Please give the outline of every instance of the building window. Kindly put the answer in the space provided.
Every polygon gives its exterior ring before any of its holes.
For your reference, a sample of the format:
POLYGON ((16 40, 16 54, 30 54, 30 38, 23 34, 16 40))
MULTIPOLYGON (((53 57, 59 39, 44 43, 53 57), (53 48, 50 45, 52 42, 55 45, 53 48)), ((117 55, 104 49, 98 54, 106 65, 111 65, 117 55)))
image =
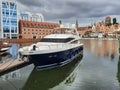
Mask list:
POLYGON ((26 26, 24 22, 23 25, 24 28, 26 26))
POLYGON ((27 22, 27 27, 29 27, 29 24, 27 22))

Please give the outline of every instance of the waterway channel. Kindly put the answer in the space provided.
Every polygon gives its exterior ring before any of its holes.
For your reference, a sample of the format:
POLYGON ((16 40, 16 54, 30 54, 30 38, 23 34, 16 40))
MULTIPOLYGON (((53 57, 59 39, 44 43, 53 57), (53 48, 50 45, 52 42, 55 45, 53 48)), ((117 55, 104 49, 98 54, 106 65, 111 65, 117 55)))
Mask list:
MULTIPOLYGON (((107 40, 89 39, 85 39, 80 42, 84 43, 84 49, 82 57, 77 58, 73 61, 66 65, 62 67, 53 68, 53 69, 42 70, 38 70, 34 69, 34 65, 32 64, 24 67, 18 70, 13 71, 4 75, 0 76, 0 90, 120 90, 120 64, 119 49, 119 44, 117 40, 107 40)), ((16 45, 12 45, 14 46, 9 50, 9 52, 11 55, 4 56, 0 56, 0 58, 3 62, 7 57, 8 59, 12 58, 16 58, 16 55, 18 55, 17 50, 18 47, 16 45)))

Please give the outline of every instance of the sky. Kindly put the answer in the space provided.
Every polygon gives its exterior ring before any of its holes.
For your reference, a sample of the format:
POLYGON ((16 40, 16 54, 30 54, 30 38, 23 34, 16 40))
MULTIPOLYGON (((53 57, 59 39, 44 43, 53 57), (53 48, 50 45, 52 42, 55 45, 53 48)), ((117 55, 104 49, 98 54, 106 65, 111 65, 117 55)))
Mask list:
POLYGON ((79 26, 85 26, 90 25, 96 22, 103 21, 104 21, 106 16, 110 16, 112 18, 116 17, 118 22, 120 23, 120 0, 17 0, 19 7, 20 11, 26 11, 38 13, 42 13, 44 17, 45 21, 50 22, 58 22, 60 20, 65 23, 75 23, 77 19, 79 23, 79 26))

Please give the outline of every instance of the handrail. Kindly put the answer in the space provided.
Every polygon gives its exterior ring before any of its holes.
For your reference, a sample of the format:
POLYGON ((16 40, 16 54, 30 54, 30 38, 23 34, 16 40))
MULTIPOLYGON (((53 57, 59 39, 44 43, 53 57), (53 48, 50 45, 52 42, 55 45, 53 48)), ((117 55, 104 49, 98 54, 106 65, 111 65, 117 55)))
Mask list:
MULTIPOLYGON (((36 50, 35 51, 40 51, 40 50, 52 50, 52 49, 56 49, 57 48, 57 49, 65 48, 66 47, 67 48, 75 46, 75 44, 69 44, 69 43, 66 43, 66 44, 56 44, 56 45, 53 45, 51 44, 51 45, 40 45, 40 47, 39 47, 39 45, 38 46, 36 46, 36 50), (44 46, 42 47, 42 46, 44 46), (41 47, 41 48, 40 48, 41 47)), ((25 47, 23 48, 24 51, 34 51, 33 49, 33 46, 25 47)))

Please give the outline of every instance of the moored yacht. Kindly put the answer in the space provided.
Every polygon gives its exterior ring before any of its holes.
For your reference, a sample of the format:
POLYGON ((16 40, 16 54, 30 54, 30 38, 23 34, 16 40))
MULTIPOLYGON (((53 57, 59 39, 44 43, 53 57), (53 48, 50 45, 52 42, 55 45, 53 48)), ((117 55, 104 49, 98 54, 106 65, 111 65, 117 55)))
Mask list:
POLYGON ((19 54, 21 59, 22 57, 24 61, 25 57, 26 58, 38 68, 45 68, 54 67, 60 65, 64 65, 76 58, 76 57, 80 55, 79 54, 83 52, 83 45, 84 44, 80 43, 80 38, 76 28, 64 28, 64 30, 63 32, 63 28, 60 28, 56 29, 54 33, 50 35, 48 35, 42 39, 38 43, 30 45, 31 46, 27 46, 19 49, 19 54))

